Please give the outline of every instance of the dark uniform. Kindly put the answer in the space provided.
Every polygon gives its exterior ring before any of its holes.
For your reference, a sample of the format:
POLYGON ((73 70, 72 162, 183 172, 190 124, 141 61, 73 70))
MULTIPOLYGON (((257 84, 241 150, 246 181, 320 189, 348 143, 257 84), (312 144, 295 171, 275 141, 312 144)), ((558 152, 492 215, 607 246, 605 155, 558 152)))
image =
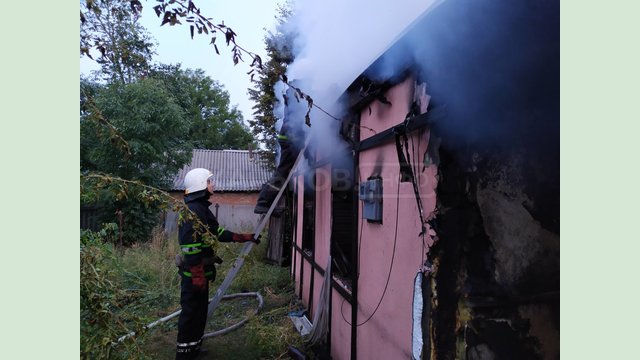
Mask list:
MULTIPOLYGON (((215 256, 212 248, 203 244, 200 235, 195 235, 195 230, 192 222, 186 221, 179 226, 179 241, 183 256, 183 260, 179 270, 181 277, 181 304, 182 310, 179 318, 176 354, 176 359, 193 359, 199 354, 207 318, 209 281, 215 280, 215 263, 220 263, 221 259, 215 256)), ((225 242, 244 242, 253 240, 253 234, 237 234, 220 227, 216 218, 209 209, 210 204, 209 199, 210 194, 206 189, 185 196, 185 202, 190 210, 194 212, 207 227, 210 232, 218 237, 218 241, 225 242)))
POLYGON ((294 97, 294 90, 289 88, 285 97, 285 112, 283 120, 283 124, 278 135, 278 141, 280 148, 280 160, 273 176, 262 186, 254 212, 260 214, 266 214, 271 205, 288 176, 304 144, 305 135, 304 122, 303 118, 305 106, 294 97))

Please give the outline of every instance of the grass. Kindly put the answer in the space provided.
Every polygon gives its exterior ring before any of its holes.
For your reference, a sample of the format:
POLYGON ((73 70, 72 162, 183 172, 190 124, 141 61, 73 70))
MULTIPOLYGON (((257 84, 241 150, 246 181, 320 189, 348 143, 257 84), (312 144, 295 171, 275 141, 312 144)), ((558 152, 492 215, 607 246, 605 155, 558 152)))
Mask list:
MULTIPOLYGON (((264 241, 248 255, 242 268, 228 290, 226 294, 259 291, 264 300, 264 308, 241 328, 225 335, 204 340, 203 348, 208 349, 212 359, 279 359, 288 358, 287 349, 289 345, 302 349, 305 345, 287 315, 290 311, 298 310, 300 306, 295 295, 288 268, 264 263, 268 241, 264 241)), ((173 259, 178 250, 176 237, 167 239, 159 232, 150 243, 134 246, 119 253, 117 261, 118 273, 122 278, 120 282, 134 298, 126 307, 126 311, 134 312, 148 323, 179 309, 179 278, 173 259)), ((140 350, 136 357, 155 359, 173 359, 175 355, 175 343, 177 331, 177 317, 154 328, 136 339, 140 350)), ((222 329, 236 323, 246 316, 252 314, 259 304, 256 298, 239 298, 223 301, 213 314, 205 332, 211 332, 222 329)), ((218 267, 217 278, 210 288, 210 298, 218 287, 236 258, 242 246, 238 244, 220 244, 218 251, 224 262, 218 267)))

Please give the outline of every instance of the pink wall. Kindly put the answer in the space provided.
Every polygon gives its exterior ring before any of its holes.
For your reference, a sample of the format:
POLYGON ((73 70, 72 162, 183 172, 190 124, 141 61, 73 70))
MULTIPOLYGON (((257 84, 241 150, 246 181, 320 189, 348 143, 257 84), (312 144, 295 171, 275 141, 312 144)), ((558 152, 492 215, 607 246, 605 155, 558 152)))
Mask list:
MULTIPOLYGON (((298 248, 302 248, 302 230, 303 198, 302 187, 303 181, 302 177, 299 176, 295 178, 296 184, 296 188, 298 189, 296 202, 297 206, 295 210, 297 215, 296 224, 295 223, 296 228, 294 241, 298 248)), ((302 255, 299 253, 295 254, 292 254, 292 258, 296 258, 295 266, 293 270, 293 277, 295 281, 295 288, 296 294, 300 294, 300 279, 299 277, 301 264, 303 263, 302 255)), ((296 252, 295 247, 291 251, 296 252)))
POLYGON ((331 355, 332 359, 349 359, 351 352, 351 326, 343 320, 343 316, 349 322, 351 318, 351 306, 349 302, 343 301, 343 297, 335 290, 332 290, 332 304, 331 325, 331 355))
MULTIPOLYGON (((362 239, 360 259, 360 276, 358 282, 358 324, 362 323, 369 318, 380 301, 388 276, 390 276, 387 290, 377 311, 370 320, 358 328, 357 348, 358 358, 411 358, 411 352, 413 281, 426 255, 427 247, 432 244, 432 238, 425 236, 425 246, 418 234, 422 231, 412 183, 404 182, 399 184, 399 165, 395 142, 390 142, 383 145, 360 153, 359 167, 362 180, 374 174, 383 178, 383 223, 379 224, 364 222, 362 226, 362 239)), ((390 89, 385 95, 392 105, 384 104, 376 100, 368 107, 361 112, 361 124, 379 132, 404 121, 414 94, 414 80, 410 78, 390 89)), ((434 211, 435 205, 436 169, 433 165, 422 172, 423 156, 428 146, 428 131, 413 131, 409 139, 409 147, 416 149, 411 155, 411 162, 419 165, 418 182, 426 217, 434 211)), ((371 136, 371 131, 361 130, 362 138, 371 136)))
MULTIPOLYGON (((418 235, 422 229, 411 182, 399 183, 399 163, 394 141, 362 152, 359 159, 360 182, 375 174, 383 178, 383 223, 379 224, 359 221, 358 229, 362 223, 360 264, 360 275, 358 281, 358 324, 365 322, 377 307, 389 276, 389 283, 383 299, 373 317, 357 329, 357 353, 359 359, 395 359, 411 357, 412 311, 413 281, 433 240, 427 235, 424 242, 418 235), (392 257, 393 265, 390 273, 392 257)), ((389 90, 385 95, 392 105, 384 104, 376 100, 362 110, 360 124, 380 132, 404 121, 414 94, 414 79, 408 79, 389 90)), ((317 170, 315 247, 314 252, 316 261, 323 269, 326 265, 331 229, 331 206, 330 167, 326 166, 317 170)), ((351 352, 351 306, 333 289, 332 294, 331 335, 331 355, 335 360, 349 359, 351 352)), ((420 165, 417 177, 426 218, 435 210, 436 167, 433 165, 422 171, 423 156, 427 148, 429 135, 428 130, 417 130, 410 135, 409 143, 415 150, 411 155, 412 163, 420 165)), ((304 260, 303 301, 308 307, 310 265, 304 260)), ((297 244, 301 247, 302 213, 302 191, 299 191, 297 244)), ((316 271, 314 282, 314 307, 316 307, 323 278, 316 271)), ((363 128, 361 132, 362 139, 375 134, 363 128)), ((296 270, 295 277, 300 273, 296 270)))
POLYGON ((325 269, 330 250, 331 222, 331 169, 329 165, 316 169, 316 214, 315 219, 316 223, 315 230, 315 262, 325 269))
POLYGON ((295 259, 294 266, 292 266, 292 277, 294 281, 295 287, 295 294, 299 294, 300 288, 300 281, 299 277, 301 262, 302 264, 302 259, 299 253, 298 253, 296 254, 295 255, 295 259))
MULTIPOLYGON (((308 307, 309 302, 309 298, 311 291, 310 284, 312 267, 308 261, 303 261, 303 281, 302 302, 308 307)), ((313 309, 306 308, 309 312, 310 316, 309 320, 311 320, 313 315, 313 309)), ((318 279, 316 278, 314 281, 318 279)))
MULTIPOLYGON (((315 237, 314 252, 315 262, 324 270, 325 270, 330 250, 331 222, 331 167, 328 165, 316 169, 316 198, 315 221, 315 237)), ((312 307, 311 316, 315 315, 315 309, 319 301, 319 297, 324 278, 319 272, 315 272, 314 285, 313 293, 314 297, 312 307)), ((320 161, 321 155, 318 159, 320 161)))

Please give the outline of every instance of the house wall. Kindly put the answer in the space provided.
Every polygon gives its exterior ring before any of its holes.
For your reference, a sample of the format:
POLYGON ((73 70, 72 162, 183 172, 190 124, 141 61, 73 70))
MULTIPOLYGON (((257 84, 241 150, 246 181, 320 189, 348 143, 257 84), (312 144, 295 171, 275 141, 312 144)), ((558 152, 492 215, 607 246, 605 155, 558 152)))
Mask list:
MULTIPOLYGON (((311 272, 312 268, 310 263, 307 261, 303 261, 303 268, 304 266, 302 277, 303 281, 302 296, 302 301, 307 307, 309 314, 309 320, 311 320, 313 316, 313 308, 308 308, 311 291, 311 272)), ((316 278, 314 278, 315 283, 316 278)))
POLYGON ((351 325, 345 321, 350 321, 352 312, 350 303, 343 298, 338 291, 334 289, 332 292, 332 296, 331 300, 332 304, 331 323, 331 355, 332 359, 349 359, 351 352, 351 325))
MULTIPOLYGON (((417 235, 421 232, 421 223, 411 182, 399 183, 399 163, 394 142, 389 142, 377 147, 361 152, 359 156, 359 181, 365 180, 370 176, 381 176, 383 180, 383 224, 362 222, 361 211, 358 226, 361 242, 359 260, 357 334, 357 359, 391 358, 411 358, 413 281, 423 262, 427 248, 434 242, 429 234, 424 240, 417 235), (385 292, 388 275, 389 283, 385 292)), ((361 112, 361 125, 374 129, 376 134, 405 120, 414 91, 414 79, 408 79, 389 90, 385 95, 391 106, 375 101, 361 112)), ((324 270, 330 251, 331 225, 331 166, 327 165, 316 170, 316 218, 314 255, 316 264, 324 270)), ((331 293, 332 306, 330 336, 332 358, 338 360, 351 358, 351 317, 352 305, 334 288, 331 293)), ((436 167, 432 165, 423 170, 421 166, 417 177, 426 218, 435 208, 436 167)), ((409 143, 413 145, 412 163, 421 164, 428 144, 429 134, 428 130, 411 133, 409 143)), ((311 265, 303 265, 302 303, 309 307, 311 265)), ((313 297, 312 318, 317 304, 323 277, 315 270, 313 297)), ((298 216, 296 245, 301 246, 302 217, 298 216)), ((300 287, 298 256, 293 274, 298 292, 300 287)), ((298 191, 298 214, 302 214, 302 192, 298 191)), ((363 139, 374 132, 362 131, 363 139)), ((300 178, 297 183, 302 186, 300 178)))
MULTIPOLYGON (((364 221, 361 226, 360 276, 358 280, 358 324, 364 323, 357 329, 357 358, 411 358, 413 281, 424 260, 429 247, 433 242, 432 236, 419 237, 421 225, 412 182, 399 182, 400 168, 395 143, 390 141, 384 145, 360 152, 359 167, 361 180, 365 180, 370 176, 381 176, 383 184, 383 219, 381 224, 364 221), (375 314, 370 316, 380 304, 375 314), (385 292, 388 277, 388 286, 385 292)), ((414 80, 410 78, 388 90, 385 96, 391 105, 384 104, 376 100, 361 112, 361 125, 369 127, 379 132, 404 121, 414 94, 414 80)), ((436 202, 435 189, 437 184, 435 164, 423 170, 423 155, 426 151, 429 137, 428 130, 417 130, 408 137, 412 164, 419 164, 417 179, 425 217, 429 216, 435 209, 436 202)), ((361 131, 362 140, 372 133, 367 131, 361 131)))
POLYGON ((314 250, 315 258, 315 262, 324 269, 326 267, 327 261, 330 251, 331 223, 331 169, 330 165, 326 165, 316 169, 316 205, 315 220, 316 224, 315 231, 315 245, 314 250))
MULTIPOLYGON (((216 214, 216 209, 215 205, 219 204, 217 210, 217 218, 219 223, 228 230, 236 232, 251 232, 259 222, 260 214, 254 214, 253 211, 259 195, 257 192, 231 192, 229 193, 215 193, 213 199, 214 203, 209 207, 213 214, 216 214)), ((172 234, 177 231, 177 214, 172 211, 168 211, 165 217, 165 233, 172 234)), ((171 195, 180 201, 183 200, 183 193, 174 192, 171 195)))

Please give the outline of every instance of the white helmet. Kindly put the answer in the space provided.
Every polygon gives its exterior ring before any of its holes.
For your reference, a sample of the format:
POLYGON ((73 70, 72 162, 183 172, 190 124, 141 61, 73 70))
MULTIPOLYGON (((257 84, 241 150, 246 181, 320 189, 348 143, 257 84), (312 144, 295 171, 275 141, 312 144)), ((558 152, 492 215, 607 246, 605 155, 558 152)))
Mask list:
POLYGON ((184 180, 185 190, 185 194, 189 194, 198 191, 203 190, 207 188, 207 181, 213 174, 212 172, 206 169, 202 168, 196 168, 189 171, 185 176, 184 180))

